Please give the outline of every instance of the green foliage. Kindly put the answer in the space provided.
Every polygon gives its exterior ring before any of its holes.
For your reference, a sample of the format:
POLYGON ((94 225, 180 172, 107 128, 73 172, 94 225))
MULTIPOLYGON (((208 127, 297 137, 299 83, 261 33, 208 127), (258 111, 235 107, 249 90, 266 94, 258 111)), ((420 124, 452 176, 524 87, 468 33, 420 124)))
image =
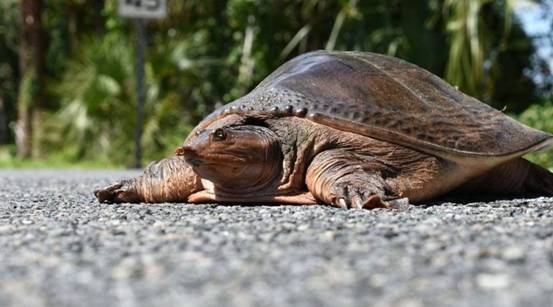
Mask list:
POLYGON ((120 168, 122 164, 115 164, 107 160, 84 160, 76 161, 68 159, 67 156, 60 152, 55 153, 46 159, 36 160, 26 159, 22 159, 15 157, 16 149, 14 145, 0 147, 0 168, 40 168, 44 169, 61 168, 92 169, 120 168))
MULTIPOLYGON (((18 21, 19 13, 17 0, 2 0, 0 3, 0 114, 0 125, 6 125, 7 122, 12 122, 16 120, 16 106, 19 74, 18 49, 18 40, 20 29, 18 21)), ((8 139, 8 135, 0 135, 0 142, 4 142, 8 139)), ((0 128, 0 133, 7 130, 6 126, 0 128)))
POLYGON ((490 47, 486 45, 486 28, 482 25, 483 21, 479 16, 482 8, 489 0, 446 0, 444 8, 448 11, 449 16, 447 24, 447 29, 451 34, 450 42, 449 60, 446 69, 445 77, 452 83, 456 85, 470 95, 478 95, 482 90, 485 50, 490 47))
MULTIPOLYGON (((147 93, 143 142, 145 161, 169 155, 182 142, 192 127, 212 110, 245 94, 283 62, 299 54, 315 49, 371 51, 393 55, 405 59, 444 77, 464 91, 500 108, 506 106, 510 112, 520 112, 539 99, 533 79, 524 72, 530 68, 534 51, 531 40, 524 32, 511 11, 513 0, 436 0, 418 1, 396 0, 280 0, 188 0, 184 1, 169 1, 169 15, 165 20, 148 22, 148 49, 146 57, 146 73, 147 93)), ((120 165, 130 165, 133 160, 135 104, 133 29, 130 22, 117 16, 117 1, 74 0, 68 1, 45 1, 44 19, 49 41, 47 56, 47 74, 49 119, 43 133, 50 157, 76 161, 91 160, 120 165)), ((17 74, 18 60, 17 55, 18 27, 18 13, 16 0, 2 0, 0 5, 0 95, 13 104, 17 85, 24 80, 17 74)), ((15 120, 15 108, 8 108, 10 122, 15 120)))
MULTIPOLYGON (((551 97, 543 104, 536 104, 532 106, 519 115, 514 117, 518 120, 531 127, 553 134, 553 97, 551 97)), ((527 157, 532 161, 538 164, 546 167, 553 171, 553 152, 550 150, 543 152, 532 154, 527 157)))
POLYGON ((116 161, 121 161, 121 155, 131 155, 125 143, 120 141, 132 124, 127 117, 123 115, 133 111, 131 100, 133 94, 132 83, 132 55, 127 42, 117 37, 113 37, 102 40, 93 39, 86 42, 79 51, 79 56, 69 64, 68 69, 61 83, 53 91, 63 97, 60 110, 48 122, 47 129, 48 133, 47 138, 53 148, 64 143, 63 151, 73 160, 96 158, 99 153, 112 157, 116 161), (112 116, 118 114, 122 116, 112 116))
POLYGON ((445 72, 445 79, 467 94, 474 96, 498 108, 506 108, 511 112, 521 112, 537 99, 535 95, 535 86, 530 76, 525 73, 525 67, 531 67, 530 58, 535 51, 531 42, 525 34, 517 20, 513 19, 512 6, 516 0, 493 1, 487 0, 445 0, 444 5, 444 17, 447 21, 446 25, 449 35, 449 55, 445 72))
MULTIPOLYGON (((64 143, 63 153, 69 158, 75 161, 86 159, 93 160, 108 160, 116 164, 129 163, 133 154, 134 146, 133 140, 135 121, 135 103, 134 64, 131 46, 125 38, 118 35, 113 35, 102 40, 90 39, 83 44, 77 59, 71 63, 62 81, 55 91, 65 98, 62 102, 60 111, 48 120, 48 142, 52 148, 64 143)), ((149 88, 145 108, 145 121, 143 137, 143 144, 146 149, 145 153, 148 159, 160 158, 183 140, 190 128, 186 123, 179 123, 179 102, 174 93, 159 95, 160 82, 163 78, 153 74, 164 72, 152 69, 150 63, 146 69, 149 88), (180 133, 181 137, 180 141, 176 142, 173 133, 180 133)), ((158 67, 162 67, 164 63, 159 63, 158 67)))

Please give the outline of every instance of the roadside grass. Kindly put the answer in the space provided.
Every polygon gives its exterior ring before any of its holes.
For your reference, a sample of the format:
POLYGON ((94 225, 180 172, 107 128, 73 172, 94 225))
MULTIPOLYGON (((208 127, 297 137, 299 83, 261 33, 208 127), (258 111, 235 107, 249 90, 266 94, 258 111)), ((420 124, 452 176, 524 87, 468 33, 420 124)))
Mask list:
POLYGON ((15 147, 10 145, 11 146, 0 146, 0 168, 12 168, 21 169, 25 168, 48 169, 124 169, 125 165, 117 165, 109 161, 99 159, 97 160, 77 160, 77 161, 69 159, 60 154, 53 154, 45 158, 37 159, 23 159, 15 157, 15 147))

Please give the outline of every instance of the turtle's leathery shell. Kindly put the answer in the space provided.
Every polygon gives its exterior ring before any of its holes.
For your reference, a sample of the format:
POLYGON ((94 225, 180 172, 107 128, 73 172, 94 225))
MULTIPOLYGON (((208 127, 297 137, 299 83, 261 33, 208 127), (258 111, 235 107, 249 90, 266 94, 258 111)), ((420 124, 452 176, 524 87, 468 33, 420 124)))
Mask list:
POLYGON ((412 147, 434 154, 460 160, 476 157, 491 157, 515 155, 544 147, 553 143, 551 135, 525 126, 511 119, 504 114, 457 90, 436 76, 421 68, 396 58, 372 53, 352 52, 336 52, 316 51, 299 56, 284 64, 258 85, 252 92, 215 112, 199 125, 203 126, 225 114, 238 112, 248 114, 270 116, 306 116, 314 121, 338 129, 357 133, 383 140, 412 147))

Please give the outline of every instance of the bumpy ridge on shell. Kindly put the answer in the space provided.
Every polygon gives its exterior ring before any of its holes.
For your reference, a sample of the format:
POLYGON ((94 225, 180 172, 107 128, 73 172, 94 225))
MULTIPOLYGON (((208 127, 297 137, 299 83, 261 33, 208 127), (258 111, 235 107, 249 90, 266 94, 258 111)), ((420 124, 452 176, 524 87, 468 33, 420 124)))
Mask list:
POLYGON ((511 119, 502 113, 462 93, 429 72, 399 59, 370 53, 330 52, 319 51, 306 54, 287 62, 258 85, 251 93, 216 111, 199 125, 204 126, 226 114, 241 114, 263 117, 299 116, 338 129, 352 132, 408 146, 428 152, 450 157, 503 156, 526 152, 551 139, 551 135, 527 127, 511 119))

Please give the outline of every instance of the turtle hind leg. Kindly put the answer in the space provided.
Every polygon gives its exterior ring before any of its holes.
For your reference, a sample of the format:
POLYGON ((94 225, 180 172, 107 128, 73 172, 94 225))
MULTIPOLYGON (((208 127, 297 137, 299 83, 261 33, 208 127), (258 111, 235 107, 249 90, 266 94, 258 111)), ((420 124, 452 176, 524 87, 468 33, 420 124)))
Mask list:
POLYGON ((553 174, 546 169, 530 162, 522 158, 518 158, 513 160, 506 162, 479 176, 473 179, 454 191, 455 196, 480 195, 487 197, 491 196, 512 198, 517 197, 526 197, 553 196, 553 174))
POLYGON ((528 172, 525 180, 523 181, 521 193, 524 195, 533 196, 553 196, 553 173, 544 168, 523 159, 519 160, 524 161, 528 168, 528 172))

